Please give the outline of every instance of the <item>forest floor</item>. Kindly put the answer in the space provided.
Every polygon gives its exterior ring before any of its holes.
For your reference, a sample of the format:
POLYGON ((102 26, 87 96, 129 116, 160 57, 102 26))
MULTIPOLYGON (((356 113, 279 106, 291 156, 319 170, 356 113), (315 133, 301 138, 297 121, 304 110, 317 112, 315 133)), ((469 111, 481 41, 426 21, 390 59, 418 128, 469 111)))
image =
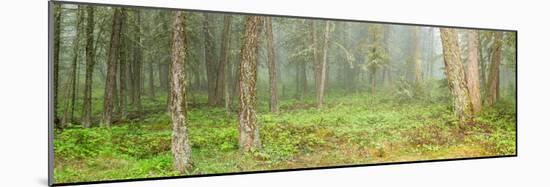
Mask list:
MULTIPOLYGON (((458 125, 449 105, 442 102, 418 101, 399 101, 383 95, 344 95, 333 94, 326 97, 326 105, 321 109, 316 109, 313 98, 308 98, 303 101, 288 99, 280 101, 280 113, 273 114, 267 113, 267 99, 259 99, 258 108, 258 116, 262 145, 262 149, 244 155, 238 151, 236 111, 228 116, 224 109, 202 105, 191 105, 188 113, 189 121, 189 137, 192 147, 193 171, 187 175, 193 175, 296 168, 362 164, 473 157, 512 155, 516 153, 516 110, 514 101, 504 99, 493 107, 487 107, 475 118, 474 123, 464 126, 458 125)), ((84 129, 76 127, 55 131, 54 149, 55 153, 54 176, 56 183, 173 176, 178 174, 172 171, 170 116, 165 112, 146 114, 139 122, 128 121, 109 128, 99 127, 84 129)), ((198 98, 200 102, 206 98, 198 98)))

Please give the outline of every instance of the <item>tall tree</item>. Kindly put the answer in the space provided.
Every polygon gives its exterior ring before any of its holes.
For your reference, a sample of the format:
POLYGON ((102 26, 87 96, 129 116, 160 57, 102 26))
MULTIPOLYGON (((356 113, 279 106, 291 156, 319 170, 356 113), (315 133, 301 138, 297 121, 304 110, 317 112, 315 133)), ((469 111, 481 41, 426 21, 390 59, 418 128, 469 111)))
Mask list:
POLYGON ((142 90, 142 59, 143 57, 141 48, 142 44, 141 37, 141 11, 136 9, 134 12, 135 23, 134 26, 134 47, 133 52, 134 60, 132 73, 133 79, 133 94, 134 98, 132 99, 138 114, 137 116, 141 116, 140 114, 142 110, 141 96, 142 90))
POLYGON ((460 52, 458 44, 458 37, 455 29, 445 28, 440 28, 441 35, 441 39, 443 47, 443 52, 445 69, 445 73, 448 83, 451 94, 453 98, 453 106, 455 115, 457 116, 461 125, 465 124, 471 120, 473 113, 472 105, 467 85, 465 78, 465 74, 463 68, 460 57, 460 52))
POLYGON ((502 32, 495 32, 494 34, 494 38, 493 45, 491 51, 491 63, 489 67, 489 75, 487 84, 486 95, 486 101, 489 106, 493 105, 499 98, 498 99, 499 80, 499 76, 501 56, 502 41, 503 35, 502 37, 502 32))
POLYGON ((272 22, 270 17, 267 17, 265 21, 266 26, 267 44, 267 51, 268 49, 267 55, 268 59, 267 60, 268 64, 269 80, 269 85, 270 99, 269 104, 270 112, 277 112, 278 110, 278 104, 277 75, 277 67, 275 59, 275 53, 273 43, 273 39, 272 22))
POLYGON ((186 85, 185 60, 186 56, 185 52, 186 48, 185 17, 181 11, 176 11, 173 13, 171 59, 171 71, 170 75, 171 77, 170 81, 171 95, 170 110, 172 122, 172 145, 173 165, 175 170, 183 174, 191 170, 191 149, 188 138, 187 127, 186 85))
POLYGON ((57 126, 57 116, 57 112, 55 112, 58 108, 59 99, 58 101, 59 89, 58 90, 59 85, 59 70, 60 56, 61 30, 61 18, 62 10, 61 6, 54 6, 54 36, 53 67, 53 74, 54 96, 53 102, 54 114, 54 120, 57 126))
POLYGON ((204 13, 203 27, 204 41, 204 59, 205 61, 208 86, 208 105, 215 105, 217 104, 215 99, 216 95, 216 83, 217 77, 216 72, 217 74, 216 68, 215 57, 216 53, 214 52, 213 35, 210 26, 211 17, 210 13, 204 13))
POLYGON ((412 29, 412 55, 412 61, 414 65, 414 77, 415 83, 417 86, 421 83, 422 79, 422 66, 420 56, 420 31, 419 33, 420 28, 416 26, 410 29, 412 29))
POLYGON ((323 40, 321 60, 319 65, 318 66, 319 70, 317 91, 317 108, 321 108, 323 104, 323 101, 325 89, 325 85, 327 70, 326 72, 327 62, 328 46, 330 27, 330 23, 329 21, 325 21, 325 28, 323 40))
POLYGON ((468 85, 468 89, 471 97, 473 109, 474 114, 478 113, 481 109, 481 100, 479 80, 478 61, 478 41, 477 31, 473 30, 468 30, 468 60, 466 76, 468 85))
MULTIPOLYGON (((127 100, 128 86, 127 88, 129 77, 131 74, 129 59, 129 38, 121 34, 120 43, 118 70, 118 90, 119 92, 118 105, 121 119, 125 119, 128 113, 127 108, 127 100)), ((121 28, 121 33, 128 32, 129 30, 127 26, 126 19, 126 15, 124 15, 122 19, 121 28)))
POLYGON ((78 6, 76 14, 75 33, 72 43, 72 52, 71 67, 69 85, 69 89, 66 89, 67 95, 65 95, 71 98, 65 102, 65 108, 63 120, 62 124, 65 126, 73 121, 74 114, 74 110, 76 98, 76 94, 77 78, 76 80, 77 74, 78 65, 79 49, 79 43, 81 35, 81 23, 83 22, 83 18, 82 7, 78 6))
POLYGON ((103 118, 102 124, 109 127, 112 123, 113 109, 113 100, 115 87, 116 71, 116 67, 120 45, 122 21, 124 14, 124 9, 119 8, 115 8, 114 11, 112 25, 112 29, 109 49, 107 63, 107 75, 105 84, 105 88, 103 106, 103 118))
POLYGON ((231 19, 232 19, 231 15, 224 15, 224 26, 222 36, 222 40, 220 50, 220 54, 215 85, 215 91, 214 96, 211 104, 216 105, 221 105, 224 97, 227 80, 226 82, 226 69, 228 61, 229 51, 229 47, 231 23, 231 19))
POLYGON ((320 105, 319 97, 320 91, 319 93, 321 81, 320 80, 320 74, 321 70, 319 56, 318 36, 317 31, 317 25, 315 20, 310 20, 310 28, 312 43, 312 55, 313 65, 314 75, 315 89, 317 104, 318 107, 320 105))
POLYGON ((86 37, 86 45, 85 49, 86 53, 86 60, 85 85, 84 90, 82 122, 83 126, 87 128, 91 127, 92 119, 91 96, 93 80, 92 78, 95 61, 94 56, 95 56, 94 45, 94 9, 92 6, 88 6, 87 9, 86 37))
POLYGON ((256 54, 258 46, 258 35, 261 28, 262 17, 258 16, 248 16, 246 17, 243 43, 241 53, 239 88, 240 107, 239 114, 239 146, 241 151, 246 152, 253 149, 257 149, 261 147, 260 135, 256 117, 256 89, 257 67, 257 59, 256 54))

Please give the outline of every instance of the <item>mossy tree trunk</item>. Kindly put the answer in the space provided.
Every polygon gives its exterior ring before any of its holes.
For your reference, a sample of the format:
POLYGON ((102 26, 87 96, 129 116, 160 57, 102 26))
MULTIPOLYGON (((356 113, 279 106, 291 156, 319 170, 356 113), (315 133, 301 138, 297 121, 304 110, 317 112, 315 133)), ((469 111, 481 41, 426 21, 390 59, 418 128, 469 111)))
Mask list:
POLYGON ((471 121, 473 113, 472 105, 467 85, 465 78, 465 75, 462 63, 461 64, 460 53, 458 43, 458 37, 456 32, 454 29, 444 28, 440 28, 443 51, 444 63, 445 69, 445 73, 450 91, 453 98, 453 107, 455 115, 458 116, 459 124, 463 125, 471 121))
POLYGON ((255 149, 259 149, 261 146, 259 130, 257 125, 256 108, 256 89, 257 67, 257 61, 258 35, 261 28, 262 18, 259 16, 248 16, 246 17, 243 43, 241 53, 239 88, 240 107, 239 114, 239 147, 241 151, 246 152, 255 149))
POLYGON ((173 168, 181 174, 185 174, 191 170, 191 149, 188 138, 187 125, 186 83, 185 60, 186 43, 185 22, 185 18, 183 12, 179 11, 173 12, 172 34, 170 84, 171 91, 170 109, 172 128, 172 147, 171 147, 173 159, 173 168))
POLYGON ((112 122, 114 99, 115 91, 116 66, 118 60, 120 44, 121 33, 122 21, 124 14, 124 10, 120 8, 115 8, 113 18, 112 25, 112 29, 110 43, 107 62, 107 74, 106 78, 104 95, 103 108, 103 115, 102 124, 106 126, 110 126, 112 122))
POLYGON ((478 59, 478 42, 477 31, 473 30, 468 30, 468 60, 466 76, 468 85, 469 92, 471 97, 472 105, 474 114, 480 112, 481 108, 481 100, 479 80, 478 59))

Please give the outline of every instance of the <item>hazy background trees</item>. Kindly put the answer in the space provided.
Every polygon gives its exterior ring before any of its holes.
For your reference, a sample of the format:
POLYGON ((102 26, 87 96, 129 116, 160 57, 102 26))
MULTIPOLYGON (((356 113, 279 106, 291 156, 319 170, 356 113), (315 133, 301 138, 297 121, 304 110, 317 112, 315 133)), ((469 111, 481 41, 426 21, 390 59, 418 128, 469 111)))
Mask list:
POLYGON ((248 152, 262 147, 257 114, 288 112, 292 109, 316 108, 322 110, 339 105, 333 96, 340 97, 354 96, 379 98, 386 95, 400 102, 445 103, 451 108, 460 125, 467 125, 486 107, 494 106, 503 98, 515 99, 516 80, 515 33, 489 30, 479 30, 308 19, 146 9, 102 7, 66 4, 54 7, 54 84, 55 125, 57 129, 109 126, 125 123, 138 124, 149 123, 144 118, 149 115, 169 112, 173 132, 171 149, 174 160, 174 169, 182 174, 191 170, 191 150, 187 130, 187 108, 197 108, 203 110, 223 110, 228 118, 238 122, 238 144, 241 151, 248 152))

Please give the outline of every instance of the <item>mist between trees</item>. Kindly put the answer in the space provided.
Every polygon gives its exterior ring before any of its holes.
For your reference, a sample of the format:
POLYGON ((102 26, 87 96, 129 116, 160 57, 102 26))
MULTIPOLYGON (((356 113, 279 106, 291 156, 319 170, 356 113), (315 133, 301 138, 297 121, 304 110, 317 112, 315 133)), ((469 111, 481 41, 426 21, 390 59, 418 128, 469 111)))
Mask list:
POLYGON ((249 171, 434 159, 505 155, 515 154, 516 86, 516 34, 512 32, 308 19, 153 9, 122 8, 65 4, 56 4, 53 11, 54 43, 53 59, 54 69, 55 166, 54 175, 56 182, 72 182, 249 171))

